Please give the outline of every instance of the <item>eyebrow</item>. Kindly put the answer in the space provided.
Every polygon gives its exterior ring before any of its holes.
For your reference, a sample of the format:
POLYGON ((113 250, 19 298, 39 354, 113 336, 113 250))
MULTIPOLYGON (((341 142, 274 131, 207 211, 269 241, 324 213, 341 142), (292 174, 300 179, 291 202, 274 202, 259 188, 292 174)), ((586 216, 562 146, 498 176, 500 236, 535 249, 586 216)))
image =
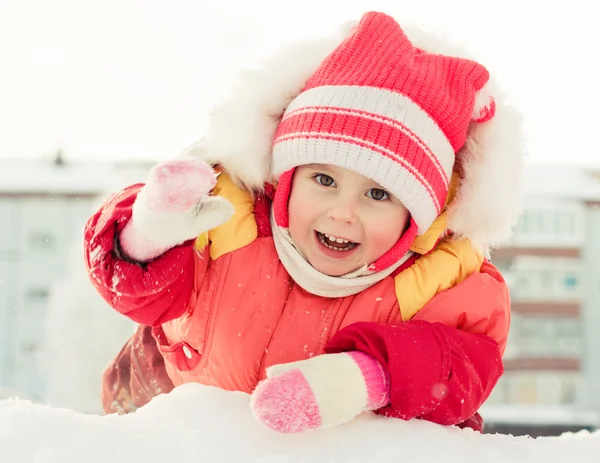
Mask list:
MULTIPOLYGON (((311 163, 313 164, 306 164, 301 167, 318 171, 321 171, 335 175, 340 173, 341 167, 327 164, 311 163)), ((382 186, 375 181, 361 174, 351 171, 354 173, 363 177, 364 183, 372 188, 375 188, 383 190, 391 194, 390 190, 382 186)))
POLYGON ((309 164, 304 166, 305 167, 312 170, 321 171, 333 174, 339 174, 341 168, 338 167, 325 164, 309 164))

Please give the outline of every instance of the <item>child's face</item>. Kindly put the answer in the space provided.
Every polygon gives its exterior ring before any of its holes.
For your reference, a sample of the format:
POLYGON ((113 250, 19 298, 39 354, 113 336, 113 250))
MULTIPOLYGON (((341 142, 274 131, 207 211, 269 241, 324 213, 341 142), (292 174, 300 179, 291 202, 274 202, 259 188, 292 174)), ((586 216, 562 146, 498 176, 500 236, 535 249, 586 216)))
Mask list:
POLYGON ((346 169, 334 166, 321 164, 312 164, 297 168, 294 175, 289 203, 289 228, 291 236, 302 254, 314 268, 325 274, 332 276, 339 276, 349 273, 375 261, 395 245, 405 230, 409 217, 409 212, 400 201, 372 180, 346 169))

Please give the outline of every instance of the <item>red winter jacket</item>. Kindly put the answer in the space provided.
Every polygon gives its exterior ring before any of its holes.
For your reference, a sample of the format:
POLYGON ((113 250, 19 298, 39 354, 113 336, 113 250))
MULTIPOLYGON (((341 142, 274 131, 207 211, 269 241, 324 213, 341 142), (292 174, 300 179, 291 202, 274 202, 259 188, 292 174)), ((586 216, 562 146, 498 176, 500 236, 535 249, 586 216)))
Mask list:
POLYGON ((504 280, 492 265, 475 254, 468 243, 428 235, 417 243, 420 249, 429 245, 426 255, 359 294, 342 298, 324 298, 307 293, 291 279, 278 259, 269 230, 268 201, 261 196, 254 203, 249 195, 236 188, 226 175, 221 175, 215 193, 226 197, 236 207, 236 214, 228 223, 197 239, 170 250, 150 263, 141 264, 120 259, 116 251, 118 233, 130 219, 132 205, 142 185, 134 185, 111 197, 88 221, 85 231, 85 257, 91 280, 104 299, 117 310, 140 324, 151 325, 169 376, 175 385, 193 381, 233 390, 251 392, 271 365, 303 359, 328 352, 359 350, 376 357, 388 370, 391 381, 391 404, 377 412, 402 419, 420 418, 447 425, 460 424, 472 417, 488 397, 503 371, 502 357, 509 325, 509 296, 504 280))

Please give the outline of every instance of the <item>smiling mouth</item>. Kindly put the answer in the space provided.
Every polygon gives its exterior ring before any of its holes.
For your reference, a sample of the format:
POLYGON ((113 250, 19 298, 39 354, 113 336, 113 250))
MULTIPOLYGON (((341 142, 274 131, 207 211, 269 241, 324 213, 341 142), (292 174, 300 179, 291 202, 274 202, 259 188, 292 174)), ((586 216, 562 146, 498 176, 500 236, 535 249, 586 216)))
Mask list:
POLYGON ((317 237, 321 244, 330 249, 336 251, 342 252, 346 252, 351 250, 357 247, 360 243, 354 242, 316 231, 317 237))

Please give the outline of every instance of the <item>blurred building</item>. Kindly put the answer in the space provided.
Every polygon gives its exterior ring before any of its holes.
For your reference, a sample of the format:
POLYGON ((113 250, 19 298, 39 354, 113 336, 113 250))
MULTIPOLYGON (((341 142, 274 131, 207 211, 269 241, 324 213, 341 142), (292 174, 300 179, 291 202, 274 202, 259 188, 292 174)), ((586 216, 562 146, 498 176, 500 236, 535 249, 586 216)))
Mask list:
POLYGON ((492 260, 504 274, 510 287, 512 302, 512 321, 505 361, 505 374, 482 411, 492 431, 509 431, 514 434, 547 435, 572 430, 597 428, 600 424, 600 406, 596 397, 600 390, 600 352, 596 334, 600 329, 600 301, 598 272, 600 267, 600 249, 596 243, 600 238, 600 223, 597 218, 600 202, 600 178, 597 172, 560 166, 529 166, 526 171, 524 210, 510 244, 492 253, 492 260))
POLYGON ((64 162, 60 156, 53 160, 0 160, 0 388, 16 391, 27 397, 38 400, 43 397, 46 385, 38 363, 41 343, 44 338, 48 297, 53 284, 65 276, 72 247, 82 242, 81 230, 98 195, 107 193, 122 178, 129 178, 147 171, 148 165, 137 163, 124 163, 118 164, 79 162, 64 162))

